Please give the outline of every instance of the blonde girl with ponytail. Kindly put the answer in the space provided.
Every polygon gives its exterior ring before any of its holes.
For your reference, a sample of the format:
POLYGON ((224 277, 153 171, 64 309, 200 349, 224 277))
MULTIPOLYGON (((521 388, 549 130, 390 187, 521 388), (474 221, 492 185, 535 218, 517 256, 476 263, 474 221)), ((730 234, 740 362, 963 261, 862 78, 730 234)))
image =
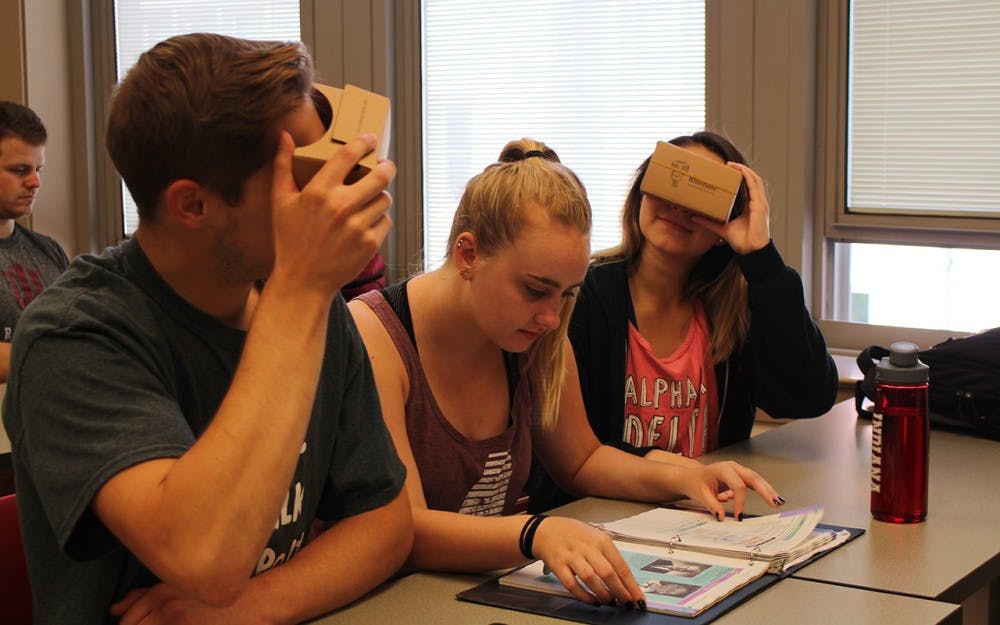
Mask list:
POLYGON ((521 515, 534 449, 565 487, 582 494, 662 501, 679 497, 696 498, 722 515, 718 491, 744 491, 748 484, 771 499, 777 493, 758 474, 732 463, 684 468, 653 462, 601 445, 589 430, 583 410, 568 415, 564 407, 579 404, 579 386, 566 333, 576 296, 587 271, 590 253, 591 210, 583 185, 550 148, 538 141, 523 139, 506 144, 497 160, 468 182, 453 220, 444 264, 439 268, 354 300, 349 304, 370 355, 386 423, 408 472, 407 487, 414 518, 415 538, 408 568, 456 571, 486 571, 518 565, 528 559, 541 558, 566 587, 584 602, 643 607, 644 595, 608 536, 584 523, 566 518, 521 515))

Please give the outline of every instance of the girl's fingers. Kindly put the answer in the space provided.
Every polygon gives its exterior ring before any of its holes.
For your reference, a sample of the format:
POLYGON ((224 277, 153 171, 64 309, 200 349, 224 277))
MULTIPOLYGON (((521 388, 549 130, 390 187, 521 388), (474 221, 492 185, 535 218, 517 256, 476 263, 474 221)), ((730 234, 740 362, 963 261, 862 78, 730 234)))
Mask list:
POLYGON ((742 478, 747 485, 751 488, 770 506, 775 508, 784 503, 784 499, 781 498, 777 491, 768 481, 755 471, 739 464, 739 470, 742 474, 742 478))
POLYGON ((577 599, 585 603, 593 605, 601 605, 601 601, 580 584, 575 573, 570 568, 568 565, 561 565, 552 569, 552 572, 566 589, 577 599))
POLYGON ((605 584, 619 605, 625 605, 638 608, 639 602, 645 601, 645 597, 626 561, 612 542, 607 548, 600 553, 601 561, 600 566, 595 566, 595 570, 599 570, 603 567, 608 567, 602 576, 605 584))

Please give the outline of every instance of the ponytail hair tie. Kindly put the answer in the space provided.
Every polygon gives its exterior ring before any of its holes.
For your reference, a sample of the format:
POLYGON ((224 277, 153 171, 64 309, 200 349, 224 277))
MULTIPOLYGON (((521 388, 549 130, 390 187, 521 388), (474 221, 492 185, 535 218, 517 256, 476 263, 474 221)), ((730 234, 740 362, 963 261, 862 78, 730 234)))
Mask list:
POLYGON ((531 150, 524 153, 524 160, 533 157, 540 157, 545 158, 545 153, 539 150, 531 150))

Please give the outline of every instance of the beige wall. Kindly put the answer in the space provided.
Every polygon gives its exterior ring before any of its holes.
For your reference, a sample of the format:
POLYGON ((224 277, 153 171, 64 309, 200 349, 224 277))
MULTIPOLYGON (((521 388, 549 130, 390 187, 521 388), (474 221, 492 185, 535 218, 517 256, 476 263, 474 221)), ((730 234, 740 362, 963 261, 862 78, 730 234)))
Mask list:
POLYGON ((55 238, 71 257, 79 251, 77 239, 78 189, 74 187, 73 144, 70 120, 71 107, 69 93, 70 77, 66 3, 60 0, 0 0, 0 48, 3 69, 0 73, 0 98, 24 103, 39 114, 46 126, 49 136, 46 151, 46 163, 42 176, 42 188, 32 216, 26 221, 29 226, 55 238))
POLYGON ((26 104, 39 114, 46 126, 49 137, 46 149, 46 162, 43 174, 43 183, 32 219, 32 227, 56 239, 71 257, 80 251, 77 240, 77 219, 83 194, 74 185, 73 142, 72 138, 68 36, 66 21, 66 2, 59 0, 33 0, 24 3, 24 18, 26 86, 26 104))
POLYGON ((740 0, 707 0, 707 19, 710 23, 707 42, 706 126, 725 132, 740 147, 754 168, 766 181, 770 210, 771 235, 786 262, 803 274, 806 290, 806 301, 810 301, 809 282, 813 243, 812 232, 815 95, 816 0, 740 0))

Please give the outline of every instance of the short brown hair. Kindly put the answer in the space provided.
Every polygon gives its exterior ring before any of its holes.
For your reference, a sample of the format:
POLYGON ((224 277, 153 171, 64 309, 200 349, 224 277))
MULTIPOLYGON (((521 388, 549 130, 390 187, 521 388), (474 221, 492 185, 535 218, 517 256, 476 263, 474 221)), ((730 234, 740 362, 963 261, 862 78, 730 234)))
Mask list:
POLYGON ((44 125, 38 115, 31 109, 18 103, 10 101, 0 101, 0 140, 13 136, 17 137, 29 145, 34 146, 45 145, 47 138, 47 133, 44 125))
POLYGON ((312 61, 302 43, 253 41, 212 34, 196 33, 169 38, 144 53, 119 85, 111 103, 105 141, 111 158, 138 205, 140 219, 152 219, 161 193, 176 179, 191 179, 220 194, 229 205, 241 201, 244 181, 273 157, 277 148, 279 132, 278 121, 307 98, 313 79, 312 61))

